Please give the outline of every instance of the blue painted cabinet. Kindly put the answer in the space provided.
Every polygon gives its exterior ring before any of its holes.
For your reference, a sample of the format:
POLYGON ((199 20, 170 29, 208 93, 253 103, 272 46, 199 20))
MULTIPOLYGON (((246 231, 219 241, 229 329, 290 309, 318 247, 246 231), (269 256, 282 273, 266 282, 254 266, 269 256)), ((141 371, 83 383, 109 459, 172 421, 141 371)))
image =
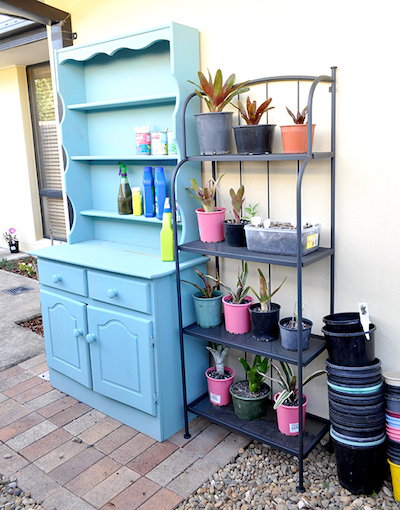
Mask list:
MULTIPOLYGON (((173 131, 177 140, 182 139, 180 118, 185 98, 193 89, 187 80, 196 80, 199 67, 199 35, 196 29, 173 23, 163 26, 84 46, 71 47, 58 51, 56 57, 57 84, 63 110, 60 127, 65 165, 65 189, 73 214, 68 243, 37 250, 42 307, 47 361, 52 386, 161 441, 180 429, 184 423, 181 376, 175 263, 161 261, 160 250, 161 220, 139 216, 118 214, 119 162, 126 164, 131 187, 142 187, 143 166, 163 166, 167 184, 167 195, 171 197, 171 180, 173 171, 182 154, 178 142, 176 155, 136 155, 135 128, 150 125, 151 131, 173 131)), ((178 230, 180 243, 198 239, 195 204, 186 190, 190 176, 200 180, 199 162, 188 163, 174 187, 181 214, 178 230)), ((192 397, 206 390, 204 372, 208 366, 208 354, 202 341, 188 344, 186 360, 192 397)), ((189 280, 194 278, 193 265, 204 271, 206 258, 188 254, 180 263, 182 278, 189 280)), ((183 294, 185 324, 194 321, 192 286, 186 285, 183 294)), ((197 98, 190 107, 193 114, 200 110, 197 98)), ((187 128, 194 135, 194 119, 192 115, 187 128)), ((190 144, 196 144, 196 136, 190 136, 190 144)))

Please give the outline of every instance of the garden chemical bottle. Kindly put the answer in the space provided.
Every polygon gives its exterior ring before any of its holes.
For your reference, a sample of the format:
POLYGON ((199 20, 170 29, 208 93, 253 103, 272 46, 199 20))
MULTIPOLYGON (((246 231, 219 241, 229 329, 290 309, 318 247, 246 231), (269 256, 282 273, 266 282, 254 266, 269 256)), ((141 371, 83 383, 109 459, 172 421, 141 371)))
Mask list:
POLYGON ((143 201, 144 213, 145 217, 155 217, 155 208, 154 185, 154 181, 152 171, 152 167, 148 166, 145 166, 143 176, 143 201))
POLYGON ((161 253, 161 261, 174 261, 174 249, 173 232, 171 222, 171 213, 170 202, 168 197, 166 197, 165 202, 163 209, 162 227, 160 235, 161 253))
POLYGON ((122 215, 133 214, 132 201, 132 195, 131 190, 127 176, 127 170, 125 165, 119 162, 120 169, 119 174, 121 178, 118 196, 118 213, 122 215))
POLYGON ((164 205, 166 197, 166 181, 163 169, 163 167, 155 167, 155 174, 154 178, 155 190, 155 207, 156 215, 157 219, 162 220, 163 218, 163 213, 164 205))

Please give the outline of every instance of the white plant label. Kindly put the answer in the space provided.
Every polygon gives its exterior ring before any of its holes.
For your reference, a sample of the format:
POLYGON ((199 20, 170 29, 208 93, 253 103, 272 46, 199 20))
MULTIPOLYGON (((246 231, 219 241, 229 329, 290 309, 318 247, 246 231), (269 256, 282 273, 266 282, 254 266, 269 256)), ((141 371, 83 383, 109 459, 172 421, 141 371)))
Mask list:
POLYGON ((221 402, 221 396, 219 395, 215 395, 217 394, 210 393, 210 398, 211 402, 212 402, 216 404, 220 404, 221 402))
POLYGON ((299 424, 298 422, 296 423, 290 423, 289 425, 289 429, 290 433, 298 433, 299 431, 299 424))
POLYGON ((370 338, 369 330, 370 328, 370 321, 368 307, 367 303, 359 303, 358 305, 359 309, 360 321, 364 331, 367 339, 368 341, 370 338))

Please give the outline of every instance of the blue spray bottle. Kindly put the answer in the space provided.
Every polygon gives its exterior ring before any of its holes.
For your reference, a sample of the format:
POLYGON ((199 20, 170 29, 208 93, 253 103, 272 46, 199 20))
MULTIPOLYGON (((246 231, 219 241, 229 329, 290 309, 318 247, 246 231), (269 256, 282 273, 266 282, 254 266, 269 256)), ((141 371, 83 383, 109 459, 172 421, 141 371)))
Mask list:
POLYGON ((163 169, 163 167, 155 167, 155 175, 154 179, 155 193, 155 205, 156 215, 157 219, 162 220, 163 218, 164 205, 166 197, 166 181, 163 169))

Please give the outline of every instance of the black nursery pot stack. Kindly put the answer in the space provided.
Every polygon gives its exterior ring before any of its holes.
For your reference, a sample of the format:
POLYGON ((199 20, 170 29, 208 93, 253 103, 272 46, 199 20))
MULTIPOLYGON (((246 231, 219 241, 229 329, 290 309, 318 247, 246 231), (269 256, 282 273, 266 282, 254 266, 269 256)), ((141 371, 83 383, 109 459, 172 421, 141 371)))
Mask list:
POLYGON ((358 313, 342 313, 323 317, 325 325, 322 329, 326 340, 329 357, 327 361, 329 408, 331 427, 330 431, 335 453, 339 483, 353 494, 369 494, 379 491, 384 481, 387 468, 386 457, 386 445, 385 412, 381 365, 381 361, 375 357, 374 335, 376 327, 371 323, 368 340, 360 323, 358 313))

